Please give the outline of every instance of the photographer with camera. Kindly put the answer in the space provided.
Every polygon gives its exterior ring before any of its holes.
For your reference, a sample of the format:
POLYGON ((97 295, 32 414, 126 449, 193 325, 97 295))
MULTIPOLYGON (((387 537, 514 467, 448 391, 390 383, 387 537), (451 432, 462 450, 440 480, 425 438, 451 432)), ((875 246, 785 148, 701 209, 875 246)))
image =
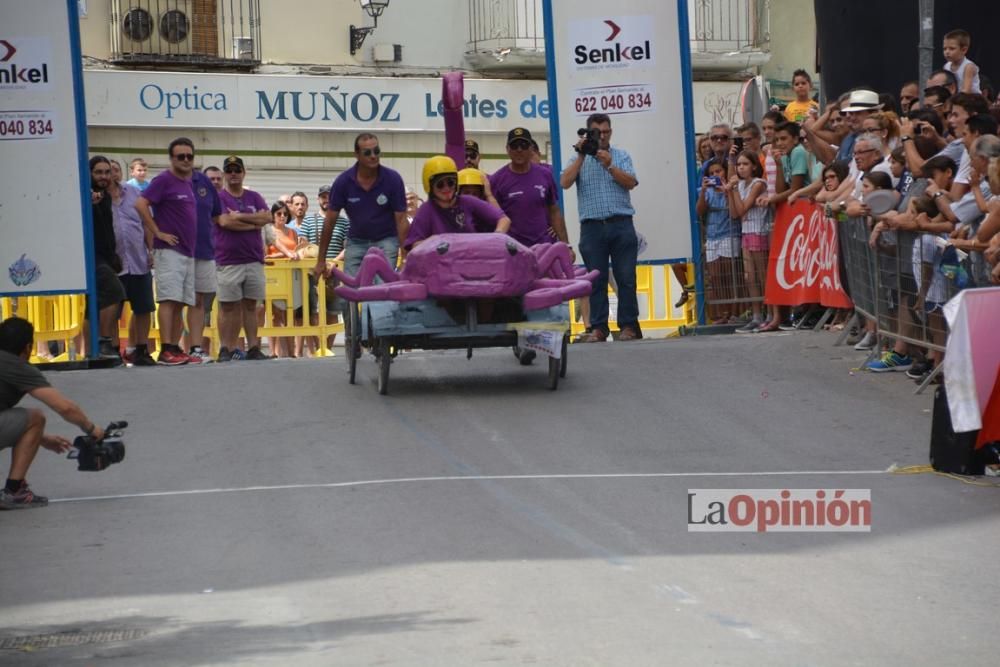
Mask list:
POLYGON ((590 300, 590 324, 593 331, 580 342, 605 342, 610 334, 608 326, 608 260, 617 283, 619 340, 626 341, 643 337, 638 322, 639 312, 636 291, 636 266, 638 254, 638 239, 633 222, 634 211, 629 192, 638 185, 630 155, 626 151, 610 146, 611 125, 609 115, 598 113, 588 117, 586 127, 575 146, 576 156, 567 161, 568 166, 560 176, 560 184, 565 190, 577 184, 578 209, 581 225, 580 248, 587 270, 599 270, 601 276, 594 282, 590 300))
POLYGON ((40 446, 57 453, 64 453, 70 449, 70 443, 63 437, 45 434, 46 417, 40 409, 14 407, 26 393, 48 406, 68 422, 77 426, 87 435, 98 441, 104 438, 104 430, 88 418, 79 406, 50 385, 42 373, 28 362, 33 346, 34 327, 31 323, 21 318, 11 317, 0 323, 0 449, 12 447, 10 468, 4 489, 0 493, 0 509, 18 509, 45 506, 48 498, 34 494, 25 481, 25 476, 40 446))

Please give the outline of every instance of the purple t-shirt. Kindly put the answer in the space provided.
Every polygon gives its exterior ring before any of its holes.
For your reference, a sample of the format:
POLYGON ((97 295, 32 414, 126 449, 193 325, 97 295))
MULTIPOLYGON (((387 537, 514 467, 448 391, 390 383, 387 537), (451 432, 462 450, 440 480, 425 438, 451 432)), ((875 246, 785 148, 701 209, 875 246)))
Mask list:
POLYGON ((552 241, 548 233, 549 223, 549 207, 558 202, 557 190, 551 170, 547 170, 535 164, 531 164, 528 171, 522 174, 513 172, 508 164, 490 176, 490 183, 493 194, 499 204, 511 221, 510 235, 521 243, 528 246, 552 241))
POLYGON ((202 171, 194 171, 192 179, 192 186, 195 192, 197 212, 197 233, 194 258, 201 260, 214 260, 213 229, 216 225, 211 220, 223 213, 218 193, 209 178, 202 171))
POLYGON ((405 242, 405 248, 409 249, 416 243, 436 234, 453 233, 476 233, 479 222, 483 228, 490 227, 495 228, 497 223, 504 215, 503 211, 473 196, 460 195, 455 206, 448 209, 442 208, 430 200, 421 205, 414 217, 405 242))
MULTIPOLYGON (((213 225, 213 236, 216 264, 222 266, 264 262, 263 240, 259 229, 244 231, 227 230, 218 225, 213 225)), ((239 197, 235 197, 224 188, 219 195, 224 212, 234 211, 242 213, 252 213, 269 210, 264 199, 259 193, 245 189, 239 197)))
POLYGON ((171 246, 155 237, 153 242, 154 249, 168 248, 188 257, 193 257, 196 243, 197 229, 197 216, 195 195, 190 180, 177 177, 171 170, 166 170, 154 177, 146 189, 141 195, 154 206, 153 216, 157 226, 161 232, 174 235, 179 239, 177 245, 171 246))
POLYGON ((376 180, 372 188, 366 192, 357 182, 357 163, 336 178, 332 185, 328 208, 345 211, 350 221, 349 238, 370 241, 376 241, 396 236, 397 232, 396 228, 395 213, 406 212, 405 185, 399 173, 388 167, 380 166, 376 180))

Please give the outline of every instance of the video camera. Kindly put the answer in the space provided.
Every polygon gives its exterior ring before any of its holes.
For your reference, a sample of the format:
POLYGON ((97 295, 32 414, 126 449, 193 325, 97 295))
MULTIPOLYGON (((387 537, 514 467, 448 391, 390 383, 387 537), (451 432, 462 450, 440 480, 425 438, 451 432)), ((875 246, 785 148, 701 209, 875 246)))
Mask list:
POLYGON ((105 429, 104 439, 98 440, 91 436, 78 436, 74 441, 73 446, 76 451, 70 451, 66 458, 78 460, 78 471, 98 471, 103 470, 115 463, 121 462, 125 455, 125 446, 122 440, 124 430, 128 425, 126 421, 110 422, 105 429))
POLYGON ((575 147, 576 152, 586 155, 595 156, 600 147, 600 131, 596 128, 580 128, 577 135, 582 138, 585 137, 584 141, 579 147, 575 147))

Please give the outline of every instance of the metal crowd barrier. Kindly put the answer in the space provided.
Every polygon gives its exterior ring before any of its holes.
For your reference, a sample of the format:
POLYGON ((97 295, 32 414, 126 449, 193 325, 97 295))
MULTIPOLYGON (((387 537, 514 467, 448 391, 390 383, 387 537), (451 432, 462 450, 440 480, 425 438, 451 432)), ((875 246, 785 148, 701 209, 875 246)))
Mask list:
MULTIPOLYGON (((945 275, 946 271, 954 275, 966 275, 966 288, 989 287, 989 268, 980 252, 963 253, 958 263, 942 268, 943 253, 948 241, 933 234, 907 231, 883 232, 875 247, 870 246, 871 226, 866 218, 850 218, 840 222, 838 228, 840 248, 846 269, 846 286, 859 316, 876 324, 880 344, 873 348, 872 357, 880 353, 886 339, 900 341, 915 347, 944 352, 949 331, 940 307, 960 291, 959 280, 945 275)), ((921 385, 921 391, 934 376, 921 385)))
POLYGON ((752 308, 752 304, 759 303, 763 305, 766 282, 766 269, 762 276, 748 270, 742 247, 742 237, 738 223, 733 225, 733 233, 726 238, 709 241, 706 237, 706 227, 703 223, 701 227, 701 261, 703 269, 704 286, 703 301, 705 308, 705 322, 710 323, 739 318, 752 308))

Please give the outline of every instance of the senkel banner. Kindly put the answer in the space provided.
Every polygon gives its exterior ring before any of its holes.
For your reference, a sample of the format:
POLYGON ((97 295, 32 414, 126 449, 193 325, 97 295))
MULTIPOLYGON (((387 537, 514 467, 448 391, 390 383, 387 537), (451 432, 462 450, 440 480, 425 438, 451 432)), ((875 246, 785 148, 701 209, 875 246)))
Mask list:
MULTIPOLYGON (((554 102, 551 122, 556 176, 577 157, 573 148, 591 113, 607 114, 611 121, 611 146, 625 150, 631 157, 639 185, 630 191, 636 229, 649 244, 641 260, 652 263, 695 256, 692 246, 692 220, 690 174, 694 172, 692 90, 685 1, 639 0, 613 5, 597 0, 545 0, 547 58, 550 102, 554 102)), ((571 238, 579 239, 577 189, 575 185, 563 194, 564 211, 571 238)))
POLYGON ((0 180, 0 294, 22 294, 83 292, 87 286, 87 259, 91 206, 85 142, 85 126, 76 0, 39 0, 29 3, 4 2, 3 20, 0 24, 0 160, 3 176, 0 180))
POLYGON ((836 221, 826 217, 822 206, 806 201, 799 201, 792 204, 782 203, 776 207, 769 261, 769 266, 765 300, 767 304, 796 306, 807 303, 819 303, 825 307, 850 308, 854 305, 843 289, 839 273, 839 247, 836 221))

